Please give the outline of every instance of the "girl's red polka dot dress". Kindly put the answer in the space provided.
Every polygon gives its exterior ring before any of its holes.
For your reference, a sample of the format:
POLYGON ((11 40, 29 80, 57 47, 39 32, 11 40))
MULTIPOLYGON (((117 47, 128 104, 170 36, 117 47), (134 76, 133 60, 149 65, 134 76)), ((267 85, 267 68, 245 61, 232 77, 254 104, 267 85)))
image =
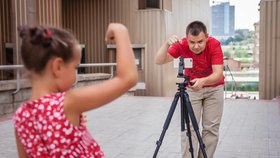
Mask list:
POLYGON ((83 117, 81 117, 81 124, 78 126, 71 124, 66 118, 64 113, 63 104, 65 93, 55 93, 53 94, 47 95, 39 99, 34 101, 30 101, 23 104, 18 108, 14 116, 15 129, 20 140, 23 145, 25 150, 30 157, 35 158, 39 157, 68 158, 73 158, 77 157, 82 158, 103 158, 104 156, 99 146, 96 142, 91 136, 86 127, 84 123, 83 117))

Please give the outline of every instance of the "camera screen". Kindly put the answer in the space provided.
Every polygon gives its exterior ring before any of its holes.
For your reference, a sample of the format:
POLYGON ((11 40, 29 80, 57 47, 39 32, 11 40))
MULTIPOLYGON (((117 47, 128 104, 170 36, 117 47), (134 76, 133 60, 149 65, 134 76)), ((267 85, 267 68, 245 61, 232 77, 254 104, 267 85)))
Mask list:
POLYGON ((192 68, 193 66, 193 62, 192 58, 184 58, 184 68, 192 68))
MULTIPOLYGON (((184 68, 192 68, 193 66, 193 62, 192 58, 184 58, 184 68)), ((173 64, 174 68, 179 68, 179 58, 175 59, 174 58, 173 64)))

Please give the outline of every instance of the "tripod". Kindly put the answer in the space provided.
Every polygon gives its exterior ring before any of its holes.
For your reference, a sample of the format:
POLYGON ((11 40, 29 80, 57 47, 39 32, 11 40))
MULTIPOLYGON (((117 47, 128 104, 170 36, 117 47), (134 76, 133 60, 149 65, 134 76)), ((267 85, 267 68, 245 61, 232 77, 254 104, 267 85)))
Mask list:
MULTIPOLYGON (((184 82, 182 83, 176 83, 178 86, 178 92, 176 93, 171 106, 165 122, 163 128, 162 132, 158 141, 156 142, 157 146, 153 156, 153 158, 156 158, 158 152, 161 145, 166 132, 168 128, 173 115, 178 101, 180 97, 181 107, 181 131, 183 132, 185 129, 185 124, 187 127, 187 134, 189 142, 189 150, 191 154, 192 158, 194 158, 193 148, 191 136, 190 123, 189 117, 190 117, 193 127, 198 139, 200 148, 203 154, 204 158, 208 158, 207 157, 205 149, 205 146, 202 140, 201 136, 199 132, 199 128, 193 111, 191 103, 189 100, 189 96, 186 91, 186 85, 187 87, 189 81, 189 77, 188 76, 184 76, 184 82)), ((180 72, 179 75, 180 77, 180 72)))

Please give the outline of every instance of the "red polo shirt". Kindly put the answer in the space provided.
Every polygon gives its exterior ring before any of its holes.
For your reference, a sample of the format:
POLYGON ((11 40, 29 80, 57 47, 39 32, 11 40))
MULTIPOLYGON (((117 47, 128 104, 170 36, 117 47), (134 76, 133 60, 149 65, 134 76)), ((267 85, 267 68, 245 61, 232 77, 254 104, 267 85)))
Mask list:
MULTIPOLYGON (((192 52, 189 48, 189 46, 186 38, 183 38, 181 43, 178 43, 174 44, 168 49, 168 53, 175 58, 177 58, 182 55, 185 58, 192 58, 193 62, 193 68, 185 68, 184 73, 185 75, 190 76, 190 80, 197 78, 207 77, 208 76, 212 74, 212 65, 223 65, 223 54, 220 43, 219 41, 211 37, 208 37, 205 49, 203 50, 201 54, 197 55, 192 52)), ((224 84, 224 76, 222 79, 215 84, 209 86, 214 87, 223 84, 224 84)))

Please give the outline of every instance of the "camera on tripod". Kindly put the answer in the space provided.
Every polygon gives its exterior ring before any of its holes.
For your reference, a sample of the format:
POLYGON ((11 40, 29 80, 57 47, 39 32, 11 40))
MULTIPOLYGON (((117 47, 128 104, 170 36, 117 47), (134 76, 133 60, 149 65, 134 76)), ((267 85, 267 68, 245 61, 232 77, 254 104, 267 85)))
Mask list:
POLYGON ((185 77, 184 74, 184 69, 187 68, 192 68, 193 66, 193 62, 192 58, 185 58, 181 56, 179 58, 179 63, 177 62, 178 60, 174 62, 174 65, 179 65, 178 68, 178 73, 177 77, 179 78, 183 78, 185 77))
MULTIPOLYGON (((195 85, 194 84, 194 82, 189 82, 190 77, 185 75, 184 74, 184 69, 187 68, 193 68, 193 62, 192 58, 185 58, 182 56, 180 56, 179 59, 179 63, 177 62, 178 64, 176 65, 180 65, 178 67, 178 73, 177 78, 182 78, 186 79, 184 81, 185 86, 189 84, 191 86, 195 85)), ((175 60, 174 65, 176 62, 175 60)))

